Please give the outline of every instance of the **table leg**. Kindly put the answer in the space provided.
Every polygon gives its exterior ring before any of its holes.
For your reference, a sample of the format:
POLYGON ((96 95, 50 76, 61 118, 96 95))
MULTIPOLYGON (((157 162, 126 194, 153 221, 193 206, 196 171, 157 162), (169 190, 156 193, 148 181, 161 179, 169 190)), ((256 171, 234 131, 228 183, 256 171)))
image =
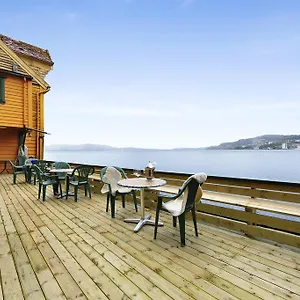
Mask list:
POLYGON ((3 161, 3 168, 0 173, 1 175, 5 170, 8 174, 9 172, 7 168, 7 161, 5 161, 7 160, 3 161))
MULTIPOLYGON (((145 225, 155 225, 155 221, 154 220, 150 220, 151 216, 150 214, 146 215, 145 216, 144 203, 144 188, 141 188, 140 190, 141 212, 141 218, 130 218, 124 219, 124 222, 133 223, 137 223, 136 227, 134 229, 135 234, 137 232, 145 225)), ((163 226, 163 224, 162 222, 158 222, 158 226, 163 226)))
MULTIPOLYGON (((66 192, 62 192, 62 193, 61 195, 58 191, 59 181, 58 177, 59 179, 59 176, 55 177, 58 179, 56 179, 57 181, 57 185, 55 187, 56 191, 54 193, 57 197, 55 198, 60 199, 65 197, 67 193, 66 192)), ((74 193, 72 192, 68 192, 68 196, 74 196, 74 193)), ((65 185, 69 184, 68 183, 68 179, 69 180, 67 176, 65 185)))

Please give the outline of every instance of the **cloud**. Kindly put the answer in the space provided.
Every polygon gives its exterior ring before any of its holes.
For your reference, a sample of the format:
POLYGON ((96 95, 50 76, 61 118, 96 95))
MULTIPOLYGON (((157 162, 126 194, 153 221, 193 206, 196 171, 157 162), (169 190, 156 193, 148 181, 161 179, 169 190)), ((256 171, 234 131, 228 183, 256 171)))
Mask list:
POLYGON ((190 5, 196 1, 197 0, 180 0, 180 3, 182 7, 186 7, 190 5))
POLYGON ((64 16, 66 20, 71 21, 73 21, 78 18, 79 15, 77 13, 73 12, 66 12, 64 16))

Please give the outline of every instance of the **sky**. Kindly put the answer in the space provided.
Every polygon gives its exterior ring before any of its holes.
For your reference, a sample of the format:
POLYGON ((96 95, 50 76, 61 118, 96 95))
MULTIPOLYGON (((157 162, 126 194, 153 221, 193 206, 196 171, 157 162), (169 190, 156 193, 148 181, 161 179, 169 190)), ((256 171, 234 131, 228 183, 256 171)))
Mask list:
POLYGON ((80 144, 89 143, 123 147, 158 148, 166 149, 180 147, 204 147, 265 134, 300 134, 300 0, 86 0, 16 1, 1 2, 0 18, 2 34, 48 49, 54 62, 54 68, 45 79, 51 86, 50 92, 45 95, 45 131, 52 133, 45 138, 46 145, 59 144, 80 144))

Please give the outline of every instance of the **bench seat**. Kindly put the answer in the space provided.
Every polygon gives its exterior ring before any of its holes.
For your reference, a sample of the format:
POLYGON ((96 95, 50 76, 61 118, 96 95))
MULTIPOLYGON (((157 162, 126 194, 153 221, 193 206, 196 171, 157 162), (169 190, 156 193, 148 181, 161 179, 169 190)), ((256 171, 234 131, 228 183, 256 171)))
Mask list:
POLYGON ((100 175, 98 174, 91 174, 93 175, 89 175, 88 178, 91 179, 98 181, 100 181, 100 175))
MULTIPOLYGON (((300 204, 293 203, 287 202, 270 200, 266 199, 262 199, 252 198, 244 196, 240 196, 231 194, 220 193, 203 190, 203 195, 201 199, 213 202, 217 202, 227 204, 248 208, 253 209, 257 209, 266 211, 270 212, 286 214, 291 216, 300 217, 300 204)), ((151 188, 152 191, 168 193, 177 194, 180 187, 171 185, 166 185, 159 187, 151 188)))
POLYGON ((229 195, 207 191, 203 191, 203 195, 202 199, 210 201, 223 203, 228 204, 245 207, 253 209, 257 209, 272 212, 285 214, 293 216, 300 217, 300 204, 264 199, 260 199, 245 197, 241 196, 229 195))

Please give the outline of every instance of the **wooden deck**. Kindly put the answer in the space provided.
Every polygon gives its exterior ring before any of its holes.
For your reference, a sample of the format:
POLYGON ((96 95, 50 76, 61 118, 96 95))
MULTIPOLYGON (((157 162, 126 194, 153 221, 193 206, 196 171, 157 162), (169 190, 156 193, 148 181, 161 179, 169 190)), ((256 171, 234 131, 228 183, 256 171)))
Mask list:
MULTIPOLYGON (((153 227, 146 226, 137 234, 133 234, 133 224, 123 222, 124 217, 136 216, 132 203, 127 203, 126 209, 122 209, 120 203, 116 203, 116 219, 112 220, 109 213, 105 212, 106 197, 93 193, 92 200, 79 194, 79 200, 76 204, 72 198, 60 200, 54 198, 48 186, 46 202, 37 200, 37 186, 21 183, 12 185, 12 175, 0 175, 0 299, 10 300, 17 299, 171 299, 300 299, 300 251, 284 248, 248 238, 225 230, 199 223, 199 237, 195 238, 191 222, 187 223, 187 246, 180 248, 178 229, 173 229, 171 217, 163 213, 161 218, 165 226, 158 229, 158 239, 153 241, 153 227)), ((24 179, 19 176, 18 181, 24 179)))

